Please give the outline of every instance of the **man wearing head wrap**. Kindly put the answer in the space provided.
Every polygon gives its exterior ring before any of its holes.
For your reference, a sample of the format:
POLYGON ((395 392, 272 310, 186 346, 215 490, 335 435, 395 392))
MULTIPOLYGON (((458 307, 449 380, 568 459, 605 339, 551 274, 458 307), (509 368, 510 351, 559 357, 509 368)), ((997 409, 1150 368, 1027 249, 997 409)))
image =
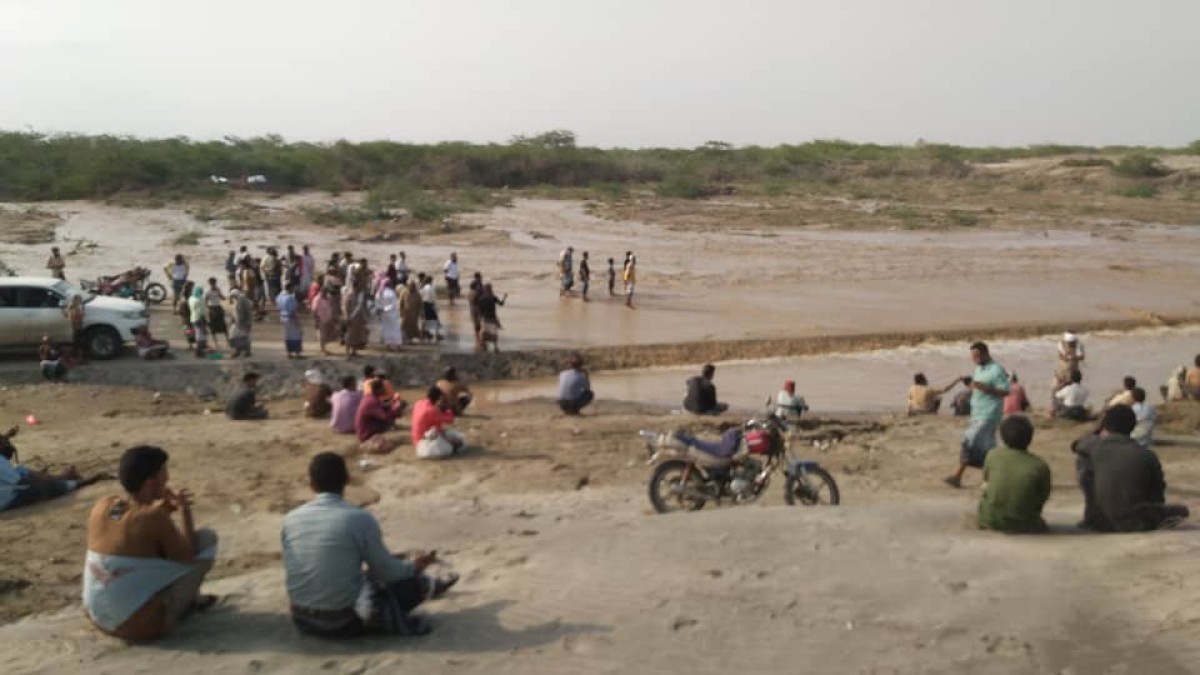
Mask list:
POLYGON ((775 403, 775 414, 782 419, 797 419, 805 412, 809 409, 804 398, 796 395, 795 390, 795 383, 791 379, 784 382, 783 389, 778 392, 775 403))
POLYGON ((1085 359, 1085 353, 1083 345, 1076 334, 1069 332, 1065 332, 1058 343, 1057 356, 1057 362, 1055 370, 1055 391, 1071 384, 1071 375, 1072 371, 1080 370, 1080 365, 1085 359))

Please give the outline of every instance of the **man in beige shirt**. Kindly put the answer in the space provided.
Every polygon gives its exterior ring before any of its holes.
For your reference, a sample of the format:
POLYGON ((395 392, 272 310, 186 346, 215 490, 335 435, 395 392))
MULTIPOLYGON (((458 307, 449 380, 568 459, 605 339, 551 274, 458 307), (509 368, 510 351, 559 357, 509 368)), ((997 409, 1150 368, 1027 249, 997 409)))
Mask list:
POLYGON ((65 280, 65 261, 60 252, 59 247, 52 247, 51 254, 46 266, 51 272, 51 276, 58 279, 65 280))

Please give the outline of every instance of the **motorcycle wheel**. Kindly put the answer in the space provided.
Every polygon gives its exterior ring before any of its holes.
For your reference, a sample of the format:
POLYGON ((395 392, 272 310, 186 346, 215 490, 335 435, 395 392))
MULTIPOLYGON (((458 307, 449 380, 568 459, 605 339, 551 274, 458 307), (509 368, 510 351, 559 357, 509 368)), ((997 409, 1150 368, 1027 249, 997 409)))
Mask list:
POLYGON ((143 292, 146 301, 155 305, 160 304, 165 301, 167 294, 166 288, 162 285, 158 283, 150 283, 145 288, 143 292))
POLYGON ((840 501, 840 494, 834 478, 824 469, 820 467, 812 467, 805 470, 802 476, 788 476, 784 486, 785 490, 785 500, 788 505, 821 506, 829 506, 838 505, 840 501))
MULTIPOLYGON (((677 459, 663 462, 656 467, 649 483, 649 498, 656 512, 665 513, 681 510, 695 511, 704 508, 706 500, 679 494, 684 472, 690 463, 677 459)), ((698 485, 699 481, 694 478, 694 471, 688 482, 693 485, 698 485)))

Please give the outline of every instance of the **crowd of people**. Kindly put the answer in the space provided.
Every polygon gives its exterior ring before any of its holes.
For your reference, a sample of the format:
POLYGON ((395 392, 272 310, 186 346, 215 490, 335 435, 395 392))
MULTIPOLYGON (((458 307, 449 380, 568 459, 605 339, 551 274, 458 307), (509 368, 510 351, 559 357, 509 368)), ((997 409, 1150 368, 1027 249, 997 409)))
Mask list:
MULTIPOLYGON (((214 276, 204 286, 192 280, 189 262, 179 253, 164 269, 174 295, 174 306, 189 348, 199 359, 207 356, 223 334, 232 358, 251 357, 255 323, 265 320, 273 308, 282 326, 285 351, 289 359, 303 358, 307 314, 322 356, 332 356, 331 347, 336 344, 346 358, 354 358, 369 345, 373 326, 378 326, 379 344, 385 351, 397 351, 406 345, 440 342, 445 337, 435 276, 410 269, 405 252, 389 255, 386 264, 373 268, 369 260, 350 251, 333 254, 327 262, 319 264, 306 244, 299 249, 289 244, 282 255, 278 247, 267 247, 262 257, 253 256, 246 245, 229 252, 225 262, 227 294, 214 276)), ((474 328, 476 349, 498 351, 501 325, 497 310, 508 300, 476 271, 469 285, 466 300, 474 328)), ((458 253, 452 253, 443 265, 445 296, 451 308, 462 296, 458 253)))
MULTIPOLYGON (((1059 342, 1049 417, 1080 422, 1099 421, 1096 427, 1071 444, 1076 457, 1076 480, 1084 496, 1085 512, 1078 526, 1097 531, 1143 531, 1172 526, 1190 515, 1186 506, 1165 503, 1165 481, 1161 465, 1152 447, 1156 414, 1134 376, 1124 377, 1121 389, 1108 398, 1097 415, 1088 406, 1089 394, 1082 384, 1085 352, 1079 336, 1067 332, 1059 342)), ((968 467, 983 469, 984 491, 977 511, 980 527, 1010 532, 1035 532, 1047 529, 1041 513, 1050 493, 1050 468, 1029 450, 1035 430, 1027 415, 1031 405, 1015 373, 1009 373, 992 358, 987 344, 978 341, 969 348, 975 369, 972 375, 960 377, 943 387, 931 387, 923 373, 916 374, 908 395, 908 414, 937 414, 942 396, 961 383, 969 393, 968 400, 954 403, 955 413, 971 417, 962 438, 956 470, 944 482, 959 489, 968 467), (997 449, 997 433, 1004 444, 997 449)), ((1180 374, 1180 399, 1189 398, 1200 389, 1189 389, 1187 382, 1193 368, 1180 374)), ((1200 384, 1200 356, 1196 356, 1195 381, 1200 384)), ((1164 385, 1163 398, 1171 400, 1164 385)))
MULTIPOLYGON (((572 297, 576 279, 580 285, 579 297, 585 302, 591 301, 589 296, 592 275, 591 262, 587 251, 582 252, 578 268, 574 264, 574 246, 568 246, 560 252, 556 267, 558 274, 560 297, 572 297)), ((634 309, 633 300, 637 277, 636 267, 637 261, 632 251, 626 251, 620 275, 626 308, 634 309)), ((606 274, 608 293, 609 297, 617 297, 617 274, 614 258, 608 258, 606 274)))

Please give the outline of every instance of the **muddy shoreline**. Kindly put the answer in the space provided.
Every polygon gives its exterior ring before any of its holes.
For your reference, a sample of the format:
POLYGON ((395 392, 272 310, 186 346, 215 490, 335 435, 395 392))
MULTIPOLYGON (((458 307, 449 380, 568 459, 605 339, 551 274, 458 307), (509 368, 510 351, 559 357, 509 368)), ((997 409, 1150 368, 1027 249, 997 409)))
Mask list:
MULTIPOLYGON (((300 361, 262 360, 232 361, 195 361, 186 357, 164 362, 141 362, 128 357, 121 361, 95 364, 73 370, 71 382, 194 394, 206 397, 221 396, 235 389, 243 374, 252 370, 261 374, 260 390, 268 396, 293 396, 301 394, 304 371, 316 368, 332 383, 344 375, 358 372, 368 362, 388 372, 399 387, 420 388, 437 379, 446 366, 455 366, 466 380, 474 383, 543 378, 557 374, 571 353, 581 353, 592 372, 728 361, 855 352, 915 346, 932 342, 968 342, 976 340, 1023 339, 1057 334, 1065 327, 1059 323, 1039 322, 1029 324, 916 332, 872 332, 777 339, 718 340, 675 343, 585 347, 580 349, 528 349, 486 354, 423 351, 394 354, 372 354, 357 360, 311 358, 300 361)), ((1137 319, 1072 322, 1069 328, 1078 332, 1125 331, 1149 327, 1175 327, 1200 324, 1200 316, 1153 316, 1137 319)), ((33 384, 42 380, 36 366, 32 362, 29 368, 0 373, 0 382, 7 384, 33 384)))

